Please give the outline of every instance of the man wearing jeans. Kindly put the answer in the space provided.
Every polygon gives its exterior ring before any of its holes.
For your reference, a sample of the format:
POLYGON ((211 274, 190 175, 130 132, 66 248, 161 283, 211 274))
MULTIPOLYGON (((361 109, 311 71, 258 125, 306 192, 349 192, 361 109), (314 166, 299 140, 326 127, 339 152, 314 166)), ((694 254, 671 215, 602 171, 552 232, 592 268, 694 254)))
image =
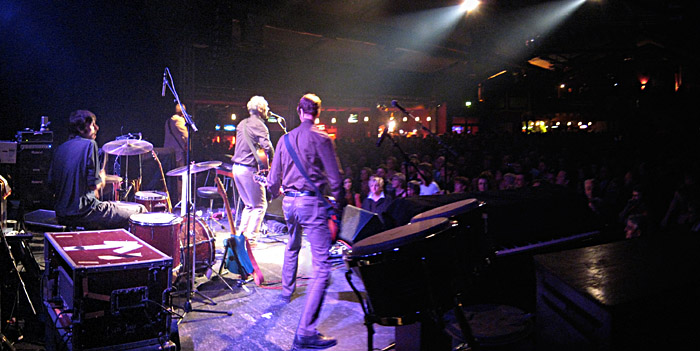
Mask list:
POLYGON ((337 341, 321 334, 317 329, 321 309, 329 280, 330 270, 329 251, 331 247, 331 233, 328 225, 329 213, 324 205, 324 201, 316 191, 327 192, 337 199, 342 199, 342 181, 339 163, 333 142, 327 134, 314 126, 314 119, 320 115, 321 101, 315 94, 306 94, 300 99, 297 109, 302 124, 279 140, 268 179, 268 188, 275 197, 279 195, 281 187, 285 195, 282 206, 290 237, 285 252, 282 277, 282 299, 287 303, 295 290, 299 251, 302 246, 302 234, 305 234, 311 250, 313 271, 311 280, 307 287, 305 305, 294 337, 294 348, 305 348, 324 349, 336 345, 337 341), (290 144, 302 164, 296 165, 292 158, 284 140, 288 137, 290 144), (297 167, 303 167, 313 185, 308 181, 297 167))
POLYGON ((244 204, 239 228, 239 232, 244 234, 247 238, 257 239, 260 234, 261 225, 267 208, 267 204, 264 186, 255 181, 254 176, 259 169, 258 160, 255 156, 258 148, 264 150, 266 156, 274 153, 269 136, 269 131, 264 122, 269 113, 268 102, 261 96, 253 96, 247 104, 250 116, 239 123, 237 127, 235 152, 232 158, 233 165, 232 170, 236 187, 240 197, 244 204))

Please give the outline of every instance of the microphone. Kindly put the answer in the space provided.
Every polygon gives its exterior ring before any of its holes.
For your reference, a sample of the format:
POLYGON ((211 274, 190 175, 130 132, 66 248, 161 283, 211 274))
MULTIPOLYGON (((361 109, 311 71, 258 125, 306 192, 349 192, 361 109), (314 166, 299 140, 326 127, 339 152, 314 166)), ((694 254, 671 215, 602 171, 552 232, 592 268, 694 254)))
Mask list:
POLYGON ((167 66, 165 70, 164 69, 163 78, 162 93, 162 97, 165 97, 165 92, 167 84, 167 66))
POLYGON ((400 110, 405 113, 408 114, 408 112, 401 106, 399 104, 397 101, 398 100, 392 100, 392 105, 400 110))
POLYGON ((376 145, 378 148, 386 137, 388 133, 388 129, 389 129, 386 125, 382 133, 376 144, 376 145))
POLYGON ((279 118, 284 120, 285 118, 282 116, 275 113, 271 111, 268 111, 269 114, 274 117, 279 118))

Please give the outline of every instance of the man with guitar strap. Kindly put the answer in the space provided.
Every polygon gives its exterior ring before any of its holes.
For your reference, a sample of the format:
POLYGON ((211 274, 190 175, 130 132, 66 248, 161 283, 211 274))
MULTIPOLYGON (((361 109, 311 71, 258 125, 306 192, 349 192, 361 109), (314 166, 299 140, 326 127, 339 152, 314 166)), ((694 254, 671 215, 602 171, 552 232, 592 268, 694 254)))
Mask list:
POLYGON ((307 348, 324 349, 336 345, 337 340, 322 335, 317 329, 321 309, 329 280, 331 264, 329 252, 332 243, 331 234, 328 223, 329 211, 322 197, 317 194, 315 189, 329 190, 331 195, 337 199, 342 199, 342 178, 340 172, 340 166, 332 139, 314 125, 314 119, 320 115, 321 99, 313 94, 306 94, 300 100, 297 109, 301 121, 300 125, 279 140, 268 179, 268 189, 274 197, 279 196, 281 188, 285 195, 282 206, 290 237, 285 252, 282 276, 282 299, 288 302, 295 289, 299 253, 302 246, 302 234, 305 234, 311 248, 313 273, 306 291, 306 301, 293 343, 295 348, 307 348))
POLYGON ((267 172, 269 168, 267 156, 275 153, 269 135, 269 131, 265 123, 269 113, 268 102, 261 96, 253 96, 247 104, 248 111, 250 116, 239 123, 237 127, 235 149, 232 159, 233 165, 232 170, 234 181, 240 197, 244 204, 239 227, 239 232, 252 239, 259 237, 262 222, 267 208, 267 204, 264 186, 255 181, 255 174, 267 172))

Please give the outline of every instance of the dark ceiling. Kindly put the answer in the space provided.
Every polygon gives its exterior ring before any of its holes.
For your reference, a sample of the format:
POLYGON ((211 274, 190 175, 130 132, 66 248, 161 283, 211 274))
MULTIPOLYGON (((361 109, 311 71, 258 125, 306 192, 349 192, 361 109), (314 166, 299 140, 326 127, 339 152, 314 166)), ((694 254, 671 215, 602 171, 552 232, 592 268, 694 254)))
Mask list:
POLYGON ((452 26, 445 27, 438 13, 454 8, 457 1, 384 1, 370 0, 326 1, 299 0, 270 2, 252 1, 214 2, 205 7, 191 7, 193 15, 184 26, 182 41, 191 43, 198 62, 207 62, 198 73, 199 85, 211 87, 292 91, 319 90, 337 96, 431 96, 440 99, 464 99, 475 92, 476 85, 503 69, 517 75, 541 69, 527 62, 534 58, 546 65, 551 79, 589 84, 631 72, 683 67, 689 73, 697 62, 689 40, 697 15, 690 6, 694 2, 649 0, 633 1, 587 1, 557 22, 549 23, 564 6, 578 1, 484 1, 477 11, 460 17, 452 26), (431 36, 442 28, 442 36, 431 36))
MULTIPOLYGON (((527 75, 552 81, 563 80, 593 85, 615 76, 657 72, 683 70, 685 83, 694 84, 697 62, 693 49, 698 12, 694 1, 624 0, 587 1, 556 25, 548 25, 557 8, 577 1, 486 0, 477 11, 463 16, 449 27, 436 16, 458 1, 432 0, 298 0, 280 1, 246 0, 233 1, 143 0, 123 2, 106 1, 38 2, 7 0, 0 4, 0 47, 2 53, 0 100, 11 123, 11 129, 34 126, 40 115, 62 117, 75 108, 89 108, 115 122, 111 129, 131 124, 137 128, 154 128, 151 119, 169 112, 172 94, 160 97, 162 69, 169 66, 181 97, 185 100, 240 100, 257 93, 272 97, 271 104, 288 104, 288 100, 306 91, 317 91, 326 101, 347 98, 370 102, 389 102, 392 98, 431 99, 453 106, 475 95, 477 85, 496 73, 506 69, 515 80, 527 75), (548 70, 527 63, 536 56, 551 65, 548 70), (442 37, 430 36, 441 31, 442 37)), ((460 109, 449 112, 458 116, 460 109)))

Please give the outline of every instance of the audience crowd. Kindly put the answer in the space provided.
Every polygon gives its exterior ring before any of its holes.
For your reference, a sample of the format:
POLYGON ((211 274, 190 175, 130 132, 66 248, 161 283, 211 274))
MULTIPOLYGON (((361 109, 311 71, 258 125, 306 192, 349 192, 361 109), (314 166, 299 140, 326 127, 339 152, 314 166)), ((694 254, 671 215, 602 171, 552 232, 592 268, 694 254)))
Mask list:
POLYGON ((378 177, 384 180, 384 196, 388 198, 455 193, 475 193, 492 190, 507 190, 539 186, 546 183, 568 188, 588 200, 590 209, 622 237, 630 238, 645 235, 677 234, 700 231, 700 189, 697 184, 697 161, 689 151, 694 148, 670 136, 646 135, 627 136, 620 134, 597 133, 525 134, 493 133, 447 134, 439 136, 456 154, 443 149, 434 137, 410 138, 394 137, 406 155, 396 148, 387 145, 377 148, 372 138, 360 139, 337 139, 336 143, 346 177, 353 180, 353 187, 363 201, 368 197, 370 177, 378 177))
POLYGON ((623 238, 651 235, 678 234, 700 231, 700 189, 697 184, 698 166, 693 151, 697 141, 658 132, 647 131, 646 133, 566 133, 522 134, 481 132, 477 134, 445 134, 440 136, 412 137, 392 136, 400 149, 387 142, 377 148, 375 138, 338 138, 335 143, 344 170, 346 195, 342 202, 376 212, 384 211, 393 198, 458 193, 476 193, 486 191, 516 191, 521 188, 541 186, 546 183, 567 188, 578 193, 583 199, 587 199, 590 209, 623 238), (448 145, 451 150, 446 150, 440 145, 448 145))

